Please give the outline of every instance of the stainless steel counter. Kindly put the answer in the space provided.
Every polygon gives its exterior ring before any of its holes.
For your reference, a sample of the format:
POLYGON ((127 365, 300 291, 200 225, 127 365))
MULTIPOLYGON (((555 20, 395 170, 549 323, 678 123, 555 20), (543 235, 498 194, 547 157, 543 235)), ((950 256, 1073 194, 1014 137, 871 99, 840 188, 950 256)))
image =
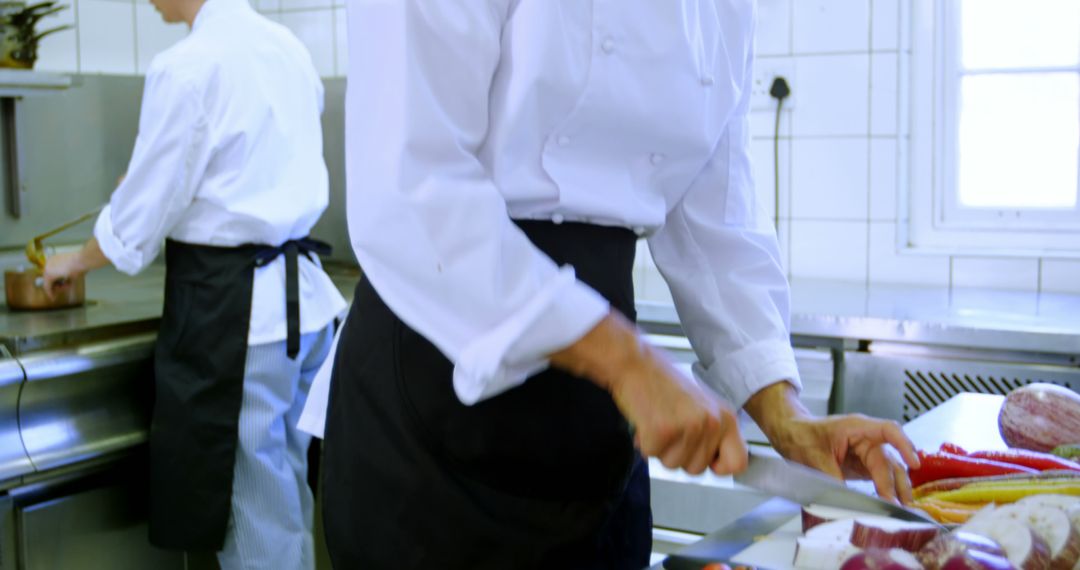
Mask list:
MULTIPOLYGON (((1080 356, 1080 295, 1055 294, 981 289, 951 289, 944 287, 877 285, 815 280, 794 280, 792 284, 792 305, 791 326, 793 336, 909 343, 979 349, 1080 356)), ((677 315, 671 306, 639 303, 638 314, 641 321, 671 327, 678 325, 677 315)))
MULTIPOLYGON (((65 310, 38 312, 17 312, 8 310, 6 306, 0 304, 0 343, 6 346, 16 356, 35 351, 79 344, 122 336, 156 331, 162 310, 165 266, 156 263, 139 275, 132 278, 109 267, 87 275, 87 304, 83 307, 65 310)), ((347 299, 351 299, 354 287, 360 275, 357 268, 344 265, 328 264, 327 271, 347 299)))

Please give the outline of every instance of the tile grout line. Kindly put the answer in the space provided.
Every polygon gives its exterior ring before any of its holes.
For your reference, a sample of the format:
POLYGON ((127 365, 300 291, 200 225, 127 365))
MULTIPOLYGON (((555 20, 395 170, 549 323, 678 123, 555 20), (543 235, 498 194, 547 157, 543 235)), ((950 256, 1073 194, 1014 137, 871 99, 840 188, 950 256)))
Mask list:
POLYGON ((870 252, 872 206, 873 194, 872 190, 873 178, 873 148, 871 136, 873 132, 873 115, 874 103, 873 96, 874 58, 873 54, 874 4, 874 0, 866 0, 868 4, 868 48, 867 55, 868 61, 867 122, 867 135, 866 139, 867 151, 867 166, 866 193, 867 203, 866 207, 865 242, 866 249, 865 258, 866 262, 865 277, 865 283, 868 288, 871 282, 871 250, 870 252))
POLYGON ((74 10, 75 40, 75 56, 76 60, 75 71, 78 75, 82 73, 81 64, 81 35, 80 12, 79 7, 81 3, 80 0, 72 0, 72 9, 74 10))

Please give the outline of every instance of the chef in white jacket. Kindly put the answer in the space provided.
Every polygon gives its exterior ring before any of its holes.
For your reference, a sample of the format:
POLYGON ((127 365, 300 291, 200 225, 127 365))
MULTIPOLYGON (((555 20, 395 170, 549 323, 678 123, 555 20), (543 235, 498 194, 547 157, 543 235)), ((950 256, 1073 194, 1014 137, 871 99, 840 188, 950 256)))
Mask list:
POLYGON ((151 472, 150 539, 157 546, 188 551, 215 551, 223 569, 313 569, 313 498, 306 482, 309 436, 295 428, 311 379, 330 349, 334 321, 345 308, 344 300, 321 267, 317 254, 327 249, 307 236, 328 203, 328 177, 322 154, 321 116, 324 91, 307 50, 287 29, 256 13, 245 0, 152 0, 167 22, 187 22, 191 34, 155 58, 147 73, 138 135, 127 174, 98 218, 92 239, 78 252, 50 257, 45 272, 49 287, 63 286, 60 280, 110 263, 124 273, 137 274, 156 258, 165 242, 166 279, 165 306, 155 353, 156 394, 150 439, 151 472))
MULTIPOLYGON (((912 446, 896 424, 859 416, 813 417, 797 400, 800 384, 789 336, 789 294, 773 228, 755 203, 747 124, 755 4, 750 0, 355 0, 349 4, 349 83, 346 127, 349 225, 353 248, 365 272, 337 345, 325 419, 325 513, 328 547, 337 568, 615 568, 640 569, 648 564, 651 530, 647 466, 640 455, 659 457, 667 467, 728 474, 745 468, 747 451, 737 428, 735 409, 746 408, 782 454, 837 476, 870 474, 883 497, 910 496, 904 464, 887 453, 890 444, 917 466, 912 446), (645 342, 634 326, 632 270, 637 239, 646 238, 699 360, 688 379, 645 342)), ((311 401, 313 426, 324 405, 311 401)))

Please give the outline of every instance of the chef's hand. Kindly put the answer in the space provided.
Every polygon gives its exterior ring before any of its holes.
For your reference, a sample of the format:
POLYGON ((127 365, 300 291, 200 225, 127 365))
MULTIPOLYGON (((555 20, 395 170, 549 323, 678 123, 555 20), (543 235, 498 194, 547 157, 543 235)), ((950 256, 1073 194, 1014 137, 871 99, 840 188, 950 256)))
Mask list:
POLYGON ((746 469, 747 450, 738 429, 735 411, 714 393, 681 373, 657 350, 648 345, 640 336, 635 327, 617 313, 612 313, 576 343, 552 356, 552 364, 592 381, 609 391, 619 409, 636 430, 636 442, 643 455, 658 457, 667 468, 681 468, 692 474, 699 474, 709 467, 718 474, 730 474, 746 469))
POLYGON ((838 479, 847 477, 873 480, 878 494, 883 499, 908 503, 912 502, 912 488, 904 463, 911 468, 919 468, 919 462, 914 447, 897 423, 856 414, 815 417, 802 406, 793 387, 788 382, 780 382, 763 389, 753 396, 744 407, 763 430, 776 450, 787 458, 819 470, 838 479), (896 459, 890 447, 900 452, 903 461, 896 459))
POLYGON ((55 291, 68 285, 72 279, 109 263, 107 259, 101 250, 96 239, 91 238, 79 251, 59 253, 48 258, 43 273, 43 288, 47 296, 52 299, 55 291))

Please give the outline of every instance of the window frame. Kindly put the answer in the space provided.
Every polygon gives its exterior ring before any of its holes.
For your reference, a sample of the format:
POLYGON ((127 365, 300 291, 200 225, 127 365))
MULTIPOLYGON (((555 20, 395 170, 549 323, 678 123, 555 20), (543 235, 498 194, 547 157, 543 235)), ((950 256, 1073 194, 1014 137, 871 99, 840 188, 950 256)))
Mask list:
MULTIPOLYGON (((901 204, 901 226, 906 227, 907 235, 900 237, 909 250, 947 250, 951 252, 1030 255, 1080 257, 1080 200, 1072 210, 968 208, 958 205, 958 184, 957 139, 959 135, 959 87, 964 73, 959 60, 959 2, 941 2, 934 0, 914 0, 910 81, 907 104, 910 110, 910 189, 906 204, 901 204)), ((1080 82, 1080 68, 1016 68, 992 72, 1043 72, 1061 70, 1077 73, 1080 82)), ((966 74, 986 73, 981 70, 966 74)))

